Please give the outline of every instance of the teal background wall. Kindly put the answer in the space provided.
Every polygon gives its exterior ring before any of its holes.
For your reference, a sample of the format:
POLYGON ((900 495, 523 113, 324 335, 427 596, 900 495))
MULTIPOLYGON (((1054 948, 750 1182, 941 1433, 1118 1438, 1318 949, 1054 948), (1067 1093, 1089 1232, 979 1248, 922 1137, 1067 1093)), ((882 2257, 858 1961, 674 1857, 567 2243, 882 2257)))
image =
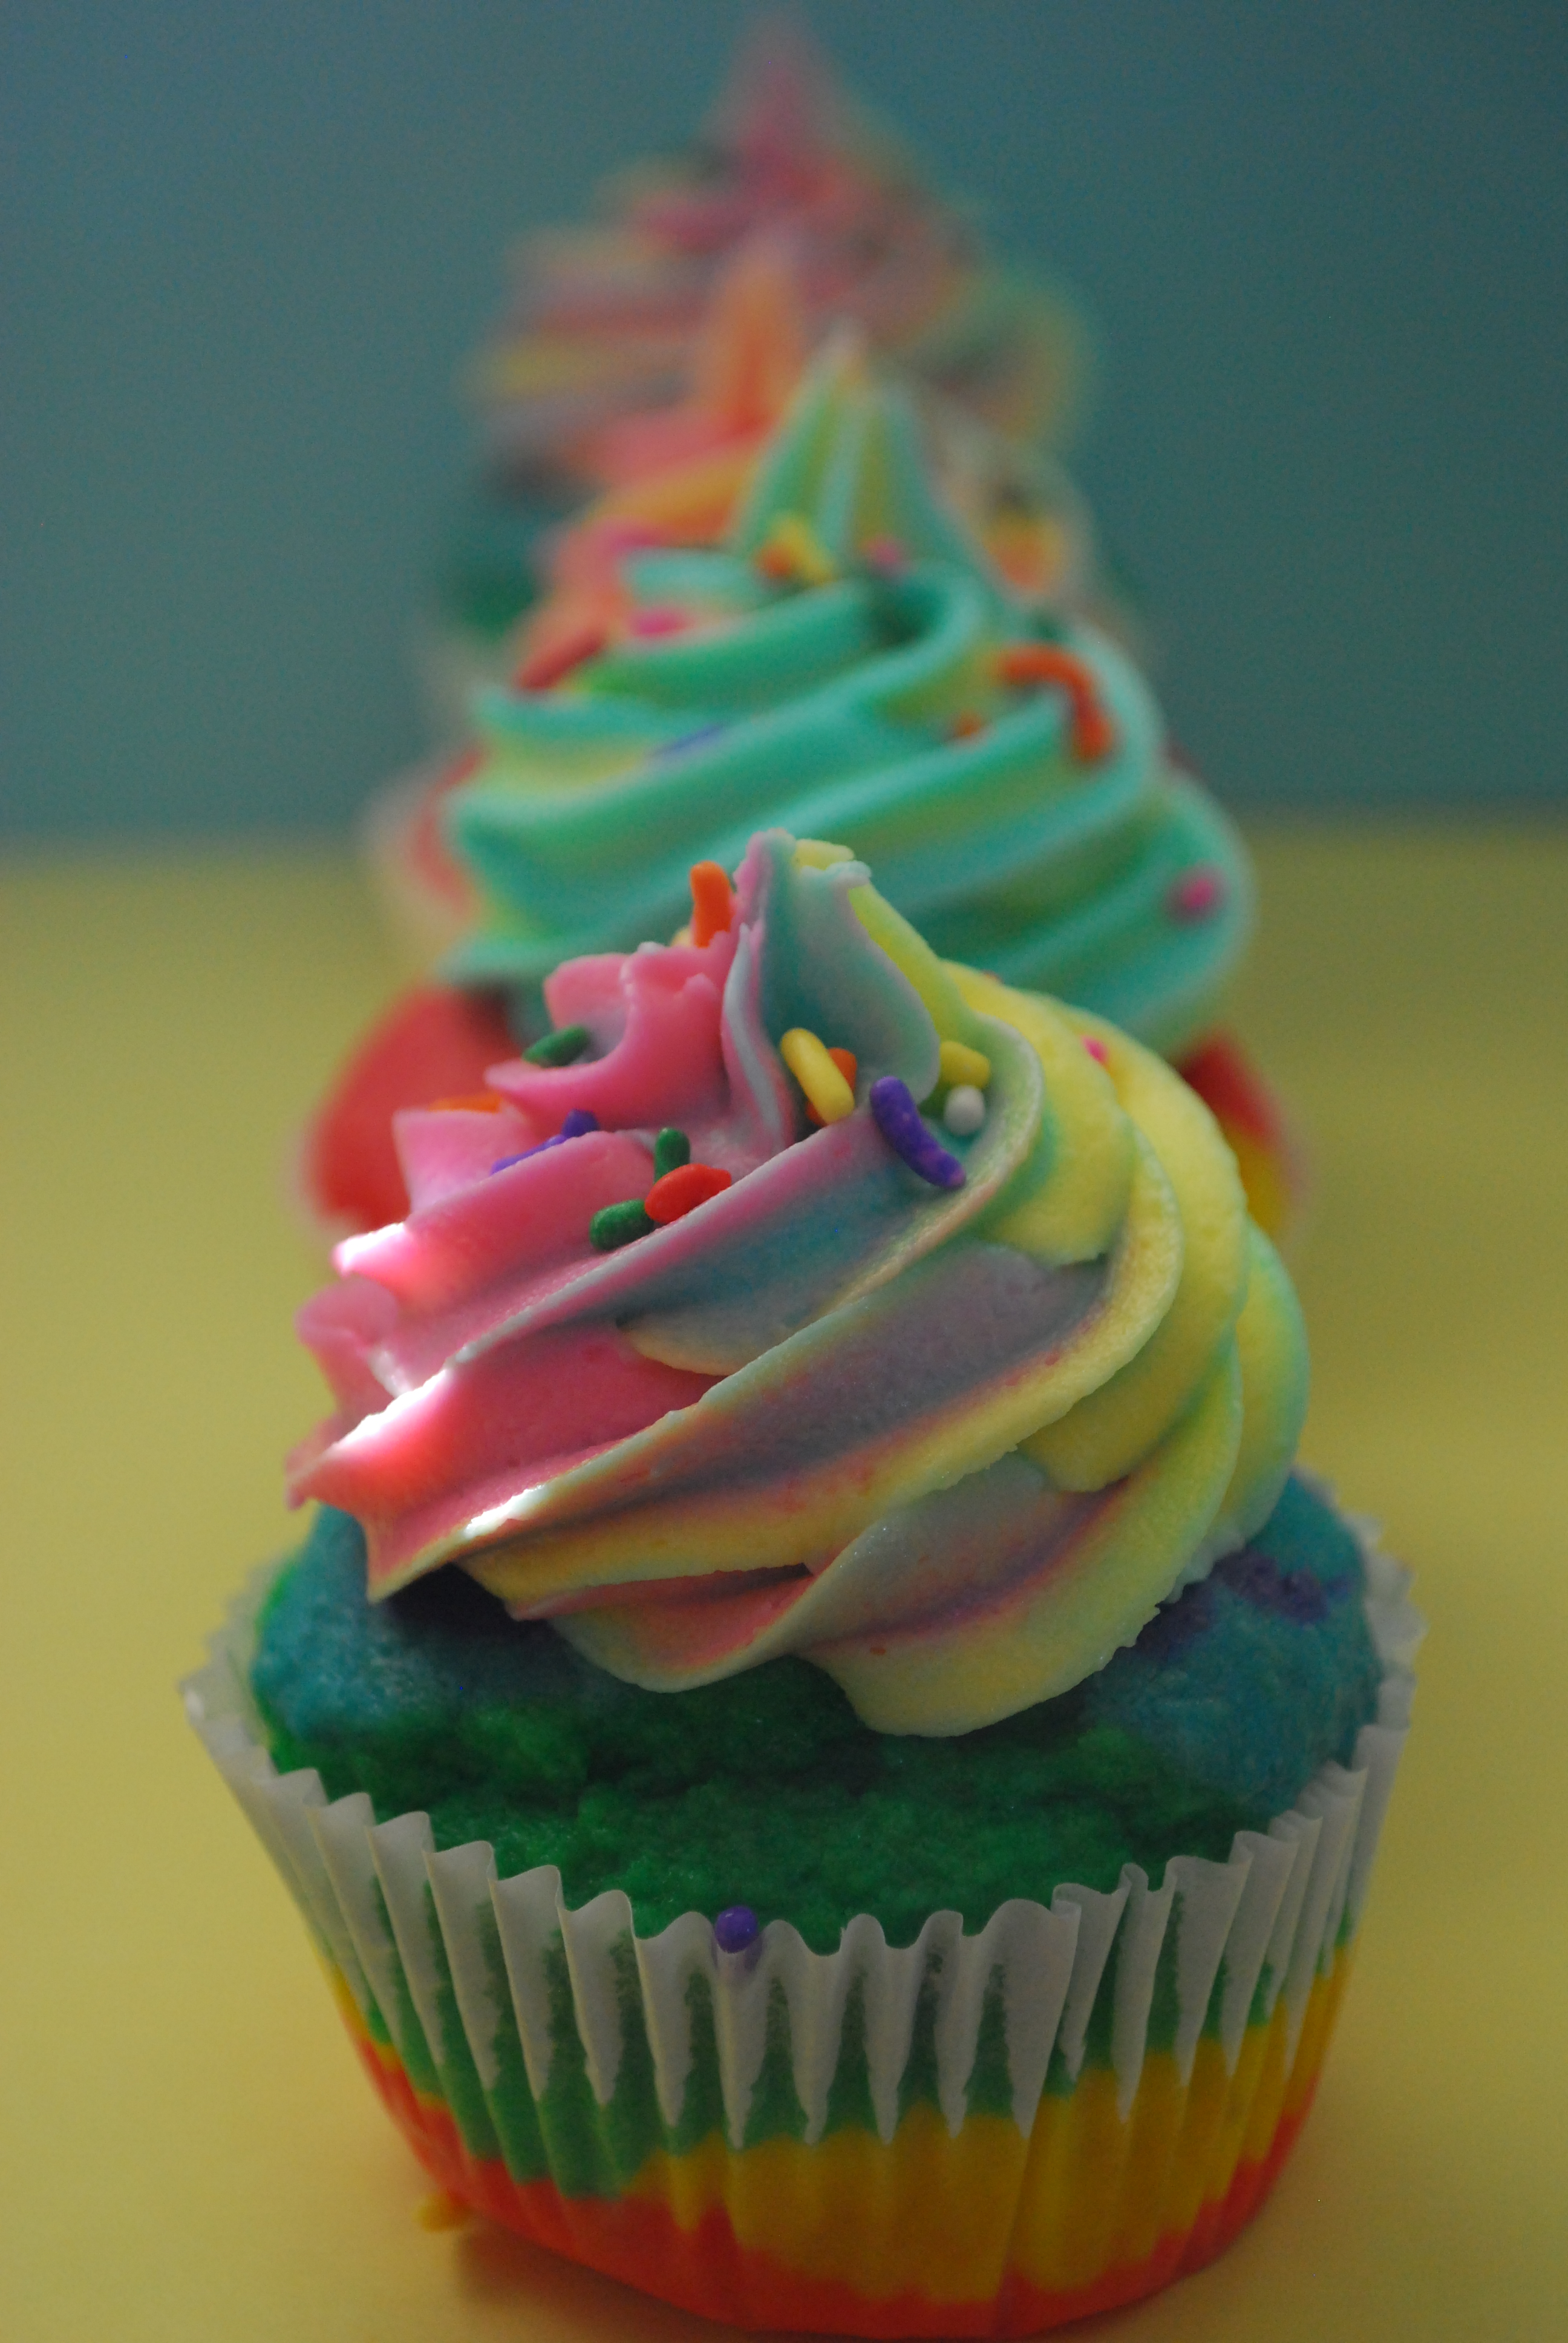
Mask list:
MULTIPOLYGON (((14 838, 335 827, 421 739, 407 653, 409 619, 469 448, 452 377, 498 300, 508 239, 529 223, 576 215, 604 169, 693 130, 748 11, 729 0, 12 0, 0 23, 4 573, 0 579, 0 829, 14 838)), ((1079 292, 1098 329, 1102 378, 1075 468, 1156 618, 1161 681, 1178 733, 1224 796, 1243 806, 1561 806, 1568 796, 1568 13, 1474 0, 818 0, 803 11, 861 94, 898 123, 946 179, 982 198, 1003 244, 1047 262, 1079 292)))

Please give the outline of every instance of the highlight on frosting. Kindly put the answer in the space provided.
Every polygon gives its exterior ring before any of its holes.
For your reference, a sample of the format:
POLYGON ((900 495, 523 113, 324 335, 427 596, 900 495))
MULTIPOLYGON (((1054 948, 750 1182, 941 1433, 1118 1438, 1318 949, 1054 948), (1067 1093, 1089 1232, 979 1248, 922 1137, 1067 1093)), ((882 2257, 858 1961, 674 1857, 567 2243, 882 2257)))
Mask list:
POLYGON ((447 963, 457 981, 533 990, 560 958, 670 931, 682 915, 688 867, 700 857, 733 865, 756 825, 776 817, 800 833, 846 839, 878 871, 881 888, 941 952, 1079 1002, 1170 1052, 1202 1031, 1249 930, 1252 890, 1236 834, 1204 791, 1172 762, 1158 706, 1131 660, 1095 628, 1021 602, 955 508, 932 486, 919 422, 905 396, 841 339, 819 358, 758 464, 720 548, 601 538, 564 611, 551 613, 516 682, 477 701, 477 750, 443 801, 445 833, 477 894, 471 930, 447 963))
POLYGON ((552 1029, 572 1046, 492 1066, 482 1096, 399 1115, 396 1138, 413 1205, 406 1218, 337 1248, 338 1281, 302 1313, 301 1331, 332 1383, 337 1409, 292 1461, 291 1491, 351 1512, 364 1527, 374 1597, 452 1563, 629 1683, 677 1691, 795 1652, 829 1673, 875 1729, 940 1735, 967 1731, 1070 1688, 1268 1517, 1291 1463, 1304 1403, 1304 1352, 1293 1296, 1270 1247, 1248 1220, 1233 1159, 1201 1102, 1161 1061, 1106 1023, 939 959, 845 851, 767 830, 745 850, 723 923, 695 939, 568 960, 543 988, 552 1029), (853 1093, 848 1113, 822 1074, 824 1058, 853 1093), (978 1119, 943 1115, 962 1091, 980 1102, 978 1119))

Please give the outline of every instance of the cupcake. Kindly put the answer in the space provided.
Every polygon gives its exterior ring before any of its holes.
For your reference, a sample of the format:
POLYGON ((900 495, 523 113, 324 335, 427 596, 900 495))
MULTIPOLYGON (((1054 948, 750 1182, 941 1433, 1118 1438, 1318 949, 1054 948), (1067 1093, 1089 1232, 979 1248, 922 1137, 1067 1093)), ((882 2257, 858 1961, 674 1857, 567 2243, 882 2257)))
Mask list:
POLYGON ((318 1507, 300 1553, 253 1585, 187 1692, 189 1710, 303 1907, 372 2079, 428 2172, 462 2203, 686 2309, 753 2327, 884 2336, 1029 2333, 1148 2292, 1220 2250, 1264 2196, 1305 2115, 1344 1979, 1408 1705, 1415 1628, 1399 1574, 1292 1464, 1306 1383, 1297 1306, 1210 1114, 1162 1061, 1103 1021, 938 958, 844 850, 769 830, 752 839, 735 873, 698 866, 685 940, 568 960, 543 986, 549 1032, 468 1100, 398 1117, 407 1217, 338 1248, 338 1280, 301 1317, 336 1404, 289 1465, 294 1495, 318 1507))
POLYGON ((695 461, 720 473, 758 425, 773 422, 803 360, 834 326, 850 322, 925 395, 1020 447, 1040 447, 1063 428, 1081 367, 1079 330, 1060 298, 988 252, 970 208, 935 192, 897 138, 846 96, 802 28, 773 22, 747 42, 702 136, 684 151, 624 169, 601 193, 593 224, 532 233, 518 246, 509 302, 470 374, 483 457, 467 513, 453 541, 434 626, 436 694, 444 718, 461 717, 463 688, 473 673, 496 674, 510 628, 540 591, 550 534, 590 497, 695 461), (756 310, 755 274, 789 282, 788 301, 767 300, 736 337, 724 295, 751 278, 752 291, 729 307, 756 310), (729 369, 724 354, 739 346, 749 363, 729 369))
POLYGON ((467 1091, 491 1063, 541 1030, 543 979, 560 959, 669 934, 683 917, 688 868, 699 859, 732 866, 760 820, 840 838, 874 864, 888 896, 940 952, 1101 1013, 1194 1071, 1242 1156, 1256 1214, 1277 1232, 1292 1191, 1288 1153, 1272 1102, 1216 1019, 1252 916, 1250 866, 1231 824, 1171 753, 1157 703, 1132 661, 1101 628, 1016 593, 930 476, 927 447, 909 400, 842 340, 819 357, 759 460, 721 547, 591 536, 593 598, 543 614, 518 682, 480 696, 475 747, 425 807, 425 848, 459 866, 461 935, 432 986, 397 1004, 338 1084, 307 1141, 304 1186, 317 1220, 360 1230, 400 1215, 406 1200, 390 1132, 392 1110, 467 1091), (436 1081, 425 1035, 452 1027, 450 1062, 436 1081))

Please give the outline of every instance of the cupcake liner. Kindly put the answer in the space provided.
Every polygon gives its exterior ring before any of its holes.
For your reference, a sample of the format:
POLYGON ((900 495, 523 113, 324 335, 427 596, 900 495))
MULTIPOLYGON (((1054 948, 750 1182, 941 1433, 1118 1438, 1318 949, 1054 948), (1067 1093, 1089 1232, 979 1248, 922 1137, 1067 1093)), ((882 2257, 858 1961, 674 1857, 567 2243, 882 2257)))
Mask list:
POLYGON ((254 1580, 183 1693, 191 1719, 299 1905, 377 2087, 429 2170, 457 2194, 546 2243, 696 2311, 749 2325, 879 2334, 1026 2333, 1137 2296, 1219 2250, 1262 2197, 1304 2115, 1343 1980, 1408 1718, 1420 1620, 1369 1524, 1352 1522, 1363 1551, 1368 1622, 1384 1670, 1376 1718, 1359 1734, 1352 1767, 1329 1764, 1266 1832, 1239 1832, 1225 1863, 1177 1854, 1157 1886, 1131 1864, 1111 1892, 1063 1884, 1047 1906, 1016 1898, 970 1936, 954 1911, 932 1913, 910 1946, 890 1946, 876 1918, 859 1914, 826 1956, 776 1920, 742 1953, 720 1951, 709 1917, 692 1913, 641 1938, 627 1896, 611 1890, 572 1911, 553 1866, 500 1880, 487 1843, 436 1851, 427 1815, 377 1820, 364 1793, 329 1802, 314 1770, 276 1775, 247 1688, 256 1616, 273 1573, 254 1580))

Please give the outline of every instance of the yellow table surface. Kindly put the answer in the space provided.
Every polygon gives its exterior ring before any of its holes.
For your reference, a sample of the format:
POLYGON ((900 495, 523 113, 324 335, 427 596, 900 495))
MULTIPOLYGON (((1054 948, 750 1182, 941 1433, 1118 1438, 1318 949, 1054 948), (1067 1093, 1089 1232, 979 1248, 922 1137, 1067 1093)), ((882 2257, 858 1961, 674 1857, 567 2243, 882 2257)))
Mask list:
MULTIPOLYGON (((184 1722, 173 1691, 243 1572, 287 1537, 277 1465, 322 1396, 288 1322, 318 1267, 280 1199, 283 1139, 394 978, 393 960, 347 858, 321 853, 38 863, 13 869, 1 888, 5 1558, 0 1677, 5 1818, 0 2335, 23 2343, 460 2343, 718 2334, 484 2227, 435 2234, 414 2217, 427 2187, 360 2078, 292 1907, 184 1722)), ((1431 1626, 1413 1739, 1394 1801, 1353 1985, 1315 2114, 1270 2207, 1221 2264, 1093 2331, 1150 2343, 1345 2343, 1568 2336, 1568 836, 1553 832, 1344 830, 1262 835, 1263 927, 1238 1015, 1313 1139, 1319 1200, 1297 1260, 1317 1375, 1306 1453, 1415 1564, 1431 1626)))

